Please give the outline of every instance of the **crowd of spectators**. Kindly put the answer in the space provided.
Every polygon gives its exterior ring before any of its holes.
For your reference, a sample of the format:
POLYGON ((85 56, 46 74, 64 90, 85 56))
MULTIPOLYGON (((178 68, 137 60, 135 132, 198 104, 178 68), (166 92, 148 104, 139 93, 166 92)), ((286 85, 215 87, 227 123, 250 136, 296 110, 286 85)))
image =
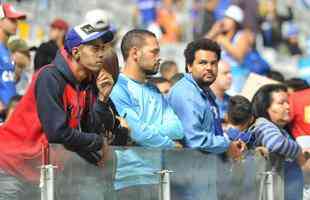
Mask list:
MULTIPOLYGON (((303 200, 304 182, 303 174, 310 168, 306 155, 310 153, 310 119, 309 76, 288 77, 274 69, 257 47, 257 38, 262 37, 263 46, 299 59, 299 69, 306 71, 310 59, 306 57, 299 41, 299 29, 294 20, 293 1, 287 1, 287 16, 277 13, 275 0, 262 1, 248 0, 194 0, 192 6, 193 41, 185 41, 183 35, 185 29, 182 25, 178 12, 185 2, 181 0, 137 0, 133 15, 133 29, 119 37, 121 54, 124 61, 123 66, 119 66, 120 55, 117 55, 114 44, 117 33, 104 10, 98 9, 87 12, 80 25, 72 26, 64 19, 56 18, 51 22, 48 41, 41 44, 38 48, 29 46, 25 40, 12 37, 17 33, 18 21, 26 19, 26 14, 15 10, 11 4, 1 3, 0 20, 0 108, 2 123, 0 127, 0 186, 5 189, 0 192, 0 199, 18 199, 27 183, 38 184, 39 175, 34 168, 35 163, 39 163, 42 149, 53 143, 61 144, 68 150, 76 153, 87 162, 99 167, 103 166, 106 160, 109 145, 130 146, 137 146, 146 148, 179 149, 187 148, 217 155, 222 155, 231 160, 241 159, 248 150, 259 149, 263 155, 274 154, 284 162, 284 192, 286 200, 303 200), (265 84, 256 91, 254 97, 250 99, 240 95, 250 73, 255 73, 278 82, 273 84, 265 84), (184 55, 181 59, 185 61, 183 69, 175 60, 160 60, 160 50, 162 45, 173 45, 181 42, 185 42, 184 55)), ((119 199, 139 199, 142 191, 148 191, 146 199, 155 199, 157 181, 151 177, 152 167, 137 151, 115 151, 117 162, 114 184, 119 199)))

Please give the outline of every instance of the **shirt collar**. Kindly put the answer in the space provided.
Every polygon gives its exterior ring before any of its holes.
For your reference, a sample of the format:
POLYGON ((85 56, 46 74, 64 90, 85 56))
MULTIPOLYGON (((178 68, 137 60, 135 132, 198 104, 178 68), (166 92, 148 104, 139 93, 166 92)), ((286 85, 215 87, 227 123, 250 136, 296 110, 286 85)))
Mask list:
POLYGON ((186 73, 185 76, 186 79, 194 85, 203 96, 205 96, 210 95, 212 99, 213 97, 214 101, 216 98, 215 94, 214 94, 210 88, 211 87, 209 87, 202 89, 197 83, 194 79, 191 73, 186 73))

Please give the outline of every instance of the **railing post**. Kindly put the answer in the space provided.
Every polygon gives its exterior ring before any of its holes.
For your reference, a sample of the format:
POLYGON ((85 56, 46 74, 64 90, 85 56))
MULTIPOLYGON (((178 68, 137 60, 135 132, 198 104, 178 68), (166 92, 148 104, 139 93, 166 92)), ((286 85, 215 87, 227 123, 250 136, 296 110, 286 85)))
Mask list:
POLYGON ((56 167, 52 165, 42 165, 41 168, 40 180, 41 196, 41 200, 54 200, 54 170, 56 167))
POLYGON ((159 196, 159 200, 169 200, 171 199, 170 182, 170 173, 174 172, 173 171, 167 170, 163 170, 158 172, 156 172, 160 175, 160 179, 159 196))
POLYGON ((274 172, 270 171, 265 171, 267 172, 263 172, 262 175, 260 186, 259 195, 259 200, 265 200, 265 196, 266 198, 266 200, 274 200, 274 195, 273 180, 274 172))
POLYGON ((40 168, 40 184, 39 186, 41 190, 41 200, 54 200, 54 193, 55 195, 54 188, 54 169, 58 167, 56 166, 52 166, 54 165, 50 164, 50 151, 48 143, 47 145, 42 144, 42 164, 40 168))

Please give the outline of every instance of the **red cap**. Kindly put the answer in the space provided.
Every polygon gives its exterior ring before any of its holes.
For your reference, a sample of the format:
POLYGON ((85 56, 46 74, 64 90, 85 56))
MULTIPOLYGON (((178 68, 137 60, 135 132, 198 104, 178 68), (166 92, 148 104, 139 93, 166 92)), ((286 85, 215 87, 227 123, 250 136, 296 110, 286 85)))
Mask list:
POLYGON ((57 29, 65 30, 67 33, 67 31, 69 27, 68 23, 65 21, 61 19, 55 19, 51 24, 50 26, 54 28, 59 28, 57 29))
POLYGON ((15 9, 12 4, 7 3, 3 3, 2 5, 2 9, 3 13, 0 17, 5 17, 11 19, 24 19, 26 18, 26 14, 16 10, 15 9))

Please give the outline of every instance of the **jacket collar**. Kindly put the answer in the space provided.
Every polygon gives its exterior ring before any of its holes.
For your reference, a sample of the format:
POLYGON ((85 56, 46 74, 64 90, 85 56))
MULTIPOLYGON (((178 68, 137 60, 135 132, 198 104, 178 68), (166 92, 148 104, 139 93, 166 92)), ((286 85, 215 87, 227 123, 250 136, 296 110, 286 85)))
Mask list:
POLYGON ((215 100, 216 98, 216 97, 212 91, 209 87, 205 88, 201 88, 194 79, 191 73, 187 73, 186 72, 185 77, 189 82, 195 86, 202 96, 207 97, 208 95, 215 100))

